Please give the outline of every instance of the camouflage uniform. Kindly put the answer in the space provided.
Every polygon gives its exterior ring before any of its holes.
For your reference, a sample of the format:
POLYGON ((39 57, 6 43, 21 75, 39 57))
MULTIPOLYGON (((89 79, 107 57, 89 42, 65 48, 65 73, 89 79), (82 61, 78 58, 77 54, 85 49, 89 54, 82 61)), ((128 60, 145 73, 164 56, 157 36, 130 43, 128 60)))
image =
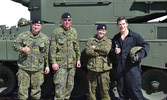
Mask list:
POLYGON ((28 97, 28 90, 30 86, 31 88, 31 97, 35 98, 36 99, 40 99, 41 93, 41 86, 44 81, 43 70, 44 72, 44 64, 46 64, 46 66, 49 66, 48 62, 48 58, 49 38, 44 34, 40 32, 38 35, 33 35, 30 30, 26 32, 24 32, 19 35, 14 43, 14 49, 19 52, 20 52, 18 63, 19 69, 17 74, 18 80, 19 89, 18 91, 18 95, 21 100, 26 100, 28 97), (26 46, 29 45, 30 49, 30 50, 28 53, 22 52, 22 48, 26 46))
POLYGON ((70 27, 70 29, 66 30, 61 26, 61 27, 56 28, 53 32, 51 40, 50 53, 51 58, 51 63, 53 64, 57 63, 59 66, 59 68, 55 73, 53 78, 55 86, 55 100, 60 100, 69 99, 74 85, 74 78, 76 67, 76 62, 80 60, 80 55, 79 46, 77 38, 77 32, 74 28, 70 27))
POLYGON ((110 88, 110 79, 109 74, 111 67, 112 69, 112 64, 110 63, 109 62, 108 56, 107 56, 111 48, 111 40, 109 39, 105 36, 101 39, 99 40, 96 36, 89 39, 86 45, 86 53, 88 56, 89 57, 87 66, 88 70, 88 75, 89 89, 88 100, 96 100, 96 93, 97 83, 99 86, 101 96, 101 100, 110 100, 109 90, 110 88), (93 44, 96 48, 93 50, 91 47, 93 44), (100 52, 105 54, 107 55, 100 55, 100 52))

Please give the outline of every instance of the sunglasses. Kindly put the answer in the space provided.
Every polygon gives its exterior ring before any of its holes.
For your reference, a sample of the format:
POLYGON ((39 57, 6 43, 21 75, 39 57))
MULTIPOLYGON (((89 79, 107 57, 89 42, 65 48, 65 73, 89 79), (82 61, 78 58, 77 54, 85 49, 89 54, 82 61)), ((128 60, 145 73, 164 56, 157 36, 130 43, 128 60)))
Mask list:
POLYGON ((65 21, 71 21, 71 19, 62 19, 65 21))

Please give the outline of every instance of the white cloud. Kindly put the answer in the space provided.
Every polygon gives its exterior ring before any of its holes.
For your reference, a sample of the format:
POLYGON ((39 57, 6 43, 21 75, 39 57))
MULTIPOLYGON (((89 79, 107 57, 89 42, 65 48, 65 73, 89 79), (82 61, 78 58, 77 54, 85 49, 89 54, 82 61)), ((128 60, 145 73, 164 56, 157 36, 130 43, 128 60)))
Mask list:
POLYGON ((14 2, 10 0, 3 0, 3 1, 1 0, 0 5, 0 14, 1 12, 0 17, 0 25, 5 25, 9 27, 14 26, 16 26, 18 22, 19 19, 22 18, 27 18, 25 19, 30 20, 30 11, 29 13, 28 8, 19 3, 14 2))

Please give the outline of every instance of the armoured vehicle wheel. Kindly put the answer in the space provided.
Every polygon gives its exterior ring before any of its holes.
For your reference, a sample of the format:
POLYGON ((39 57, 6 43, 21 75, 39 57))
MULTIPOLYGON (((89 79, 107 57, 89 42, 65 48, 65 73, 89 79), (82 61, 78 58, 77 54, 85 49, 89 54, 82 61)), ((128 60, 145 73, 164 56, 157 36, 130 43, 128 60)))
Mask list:
POLYGON ((3 65, 1 65, 0 68, 0 95, 5 95, 11 92, 14 88, 16 84, 16 77, 14 76, 16 76, 12 70, 8 67, 3 65))
POLYGON ((153 69, 154 70, 149 70, 143 73, 142 78, 142 91, 145 99, 152 100, 165 100, 163 99, 167 98, 167 85, 166 87, 167 81, 167 73, 161 70, 153 69))

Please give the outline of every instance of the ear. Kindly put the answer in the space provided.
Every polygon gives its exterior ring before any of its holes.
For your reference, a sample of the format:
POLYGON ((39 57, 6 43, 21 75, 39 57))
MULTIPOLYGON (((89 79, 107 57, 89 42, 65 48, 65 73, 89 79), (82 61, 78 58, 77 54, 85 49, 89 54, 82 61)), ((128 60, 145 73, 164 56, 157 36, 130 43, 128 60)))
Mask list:
POLYGON ((61 19, 62 24, 64 20, 61 18, 61 19))

